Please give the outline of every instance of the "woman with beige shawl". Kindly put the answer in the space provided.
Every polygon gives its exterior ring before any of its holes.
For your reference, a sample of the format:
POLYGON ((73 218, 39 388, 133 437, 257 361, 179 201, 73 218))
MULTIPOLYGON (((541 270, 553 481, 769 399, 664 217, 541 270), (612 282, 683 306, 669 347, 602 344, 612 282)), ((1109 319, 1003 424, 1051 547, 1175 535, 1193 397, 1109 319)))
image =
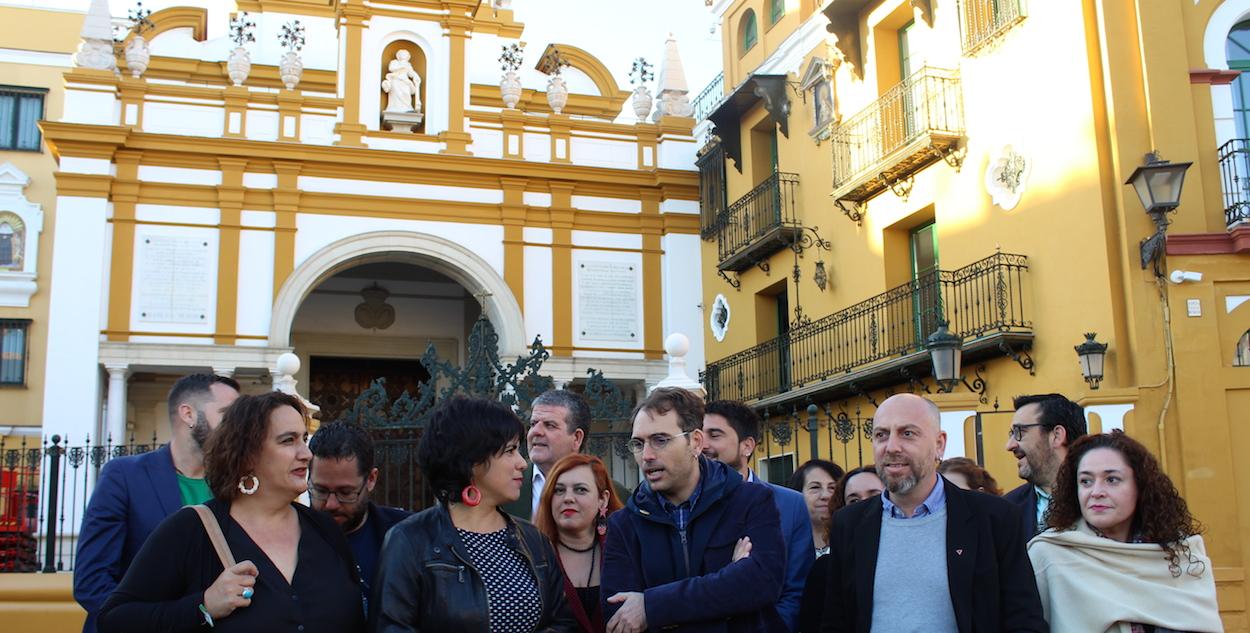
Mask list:
POLYGON ((1224 631, 1219 615, 1212 566, 1199 533, 1201 529, 1166 474, 1144 446, 1120 432, 1083 437, 1073 444, 1058 474, 1047 518, 1049 529, 1035 537, 1028 546, 1047 620, 1055 633, 1207 633, 1224 631))

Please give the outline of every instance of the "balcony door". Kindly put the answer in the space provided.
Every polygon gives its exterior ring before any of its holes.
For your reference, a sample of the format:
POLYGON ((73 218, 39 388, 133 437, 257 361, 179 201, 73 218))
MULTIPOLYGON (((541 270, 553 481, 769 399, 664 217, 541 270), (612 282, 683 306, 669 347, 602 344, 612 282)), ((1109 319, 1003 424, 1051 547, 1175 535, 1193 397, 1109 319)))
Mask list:
POLYGON ((791 380, 790 322, 789 317, 790 310, 788 299, 788 291, 783 289, 776 297, 776 311, 778 338, 778 360, 779 392, 784 392, 790 390, 791 380))
POLYGON ((933 221, 912 230, 910 234, 912 273, 912 308, 916 349, 922 348, 928 336, 937 329, 937 321, 942 311, 938 250, 936 225, 933 221))
MULTIPOLYGON (((1232 83, 1234 119, 1238 139, 1250 139, 1250 77, 1246 76, 1250 73, 1250 20, 1236 24, 1229 34, 1226 45, 1229 69, 1243 71, 1232 83)), ((1250 144, 1243 141, 1234 144, 1235 164, 1225 168, 1226 172, 1236 177, 1236 200, 1242 202, 1250 200, 1250 173, 1250 144)), ((1235 192, 1225 192, 1230 195, 1235 192)), ((1224 185, 1230 187, 1231 183, 1224 185)))
POLYGON ((887 153, 893 149, 902 145, 916 132, 916 120, 915 111, 919 104, 915 89, 906 82, 913 73, 923 67, 924 59, 917 41, 917 25, 913 19, 897 31, 899 83, 885 98, 882 109, 883 125, 882 135, 883 153, 887 153))

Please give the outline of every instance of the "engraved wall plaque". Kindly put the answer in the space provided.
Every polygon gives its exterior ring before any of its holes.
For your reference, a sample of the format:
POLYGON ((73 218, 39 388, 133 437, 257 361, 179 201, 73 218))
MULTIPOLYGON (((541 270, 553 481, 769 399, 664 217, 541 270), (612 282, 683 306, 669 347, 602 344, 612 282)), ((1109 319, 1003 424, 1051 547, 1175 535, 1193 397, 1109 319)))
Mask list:
POLYGON ((182 236, 146 235, 140 241, 137 255, 140 271, 138 305, 138 317, 142 322, 207 324, 215 296, 215 242, 200 237, 182 236))
POLYGON ((638 265, 630 263, 607 261, 583 261, 577 264, 578 320, 576 326, 582 340, 636 343, 643 341, 640 324, 639 275, 638 265))

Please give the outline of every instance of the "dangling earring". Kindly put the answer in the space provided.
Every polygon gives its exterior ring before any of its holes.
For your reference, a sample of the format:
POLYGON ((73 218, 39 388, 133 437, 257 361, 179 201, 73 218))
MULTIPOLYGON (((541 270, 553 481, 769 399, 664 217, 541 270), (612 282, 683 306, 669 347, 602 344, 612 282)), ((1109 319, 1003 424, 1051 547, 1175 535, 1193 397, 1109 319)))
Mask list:
POLYGON ((606 535, 607 528, 606 511, 606 507, 601 509, 596 521, 596 530, 599 536, 602 537, 606 535))
POLYGON ((466 506, 475 507, 481 503, 481 491, 473 484, 471 483, 462 490, 461 499, 466 506))
POLYGON ((240 492, 246 495, 252 495, 256 493, 259 487, 259 479, 254 475, 247 475, 240 478, 238 485, 238 488, 240 492), (244 483, 249 477, 251 480, 250 486, 244 483))

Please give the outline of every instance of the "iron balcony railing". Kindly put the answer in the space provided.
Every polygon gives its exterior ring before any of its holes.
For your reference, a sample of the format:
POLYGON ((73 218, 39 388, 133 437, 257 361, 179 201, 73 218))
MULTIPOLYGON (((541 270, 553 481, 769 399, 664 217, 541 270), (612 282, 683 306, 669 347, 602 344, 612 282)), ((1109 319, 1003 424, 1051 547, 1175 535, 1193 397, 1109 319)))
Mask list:
POLYGON ((772 253, 789 242, 793 231, 798 227, 796 212, 796 191, 799 180, 798 174, 780 172, 774 173, 727 208, 719 223, 717 236, 719 267, 725 270, 740 270, 753 265, 755 261, 772 253))
POLYGON ((860 202, 875 196, 893 183, 904 179, 939 159, 957 144, 964 134, 964 120, 959 77, 956 71, 924 67, 893 88, 865 109, 832 128, 831 141, 833 156, 833 198, 860 202))
POLYGON ((699 94, 693 102, 693 107, 694 117, 696 121, 701 121, 706 119, 724 97, 724 72, 718 74, 699 94))
POLYGON ((1224 201, 1224 209, 1226 226, 1231 227, 1239 223, 1250 221, 1250 139, 1233 139, 1221 146, 1218 151, 1224 201))
POLYGON ((955 271, 936 271, 748 349, 709 364, 703 376, 710 400, 724 399, 754 401, 843 374, 852 373, 878 361, 924 350, 927 337, 936 330, 940 315, 948 319, 951 331, 963 337, 966 346, 972 340, 998 332, 1031 332, 1032 324, 1025 313, 1024 288, 1027 256, 1000 252, 955 271))
POLYGON ((1025 0, 959 0, 961 4, 960 16, 963 54, 972 55, 1027 16, 1025 0))

